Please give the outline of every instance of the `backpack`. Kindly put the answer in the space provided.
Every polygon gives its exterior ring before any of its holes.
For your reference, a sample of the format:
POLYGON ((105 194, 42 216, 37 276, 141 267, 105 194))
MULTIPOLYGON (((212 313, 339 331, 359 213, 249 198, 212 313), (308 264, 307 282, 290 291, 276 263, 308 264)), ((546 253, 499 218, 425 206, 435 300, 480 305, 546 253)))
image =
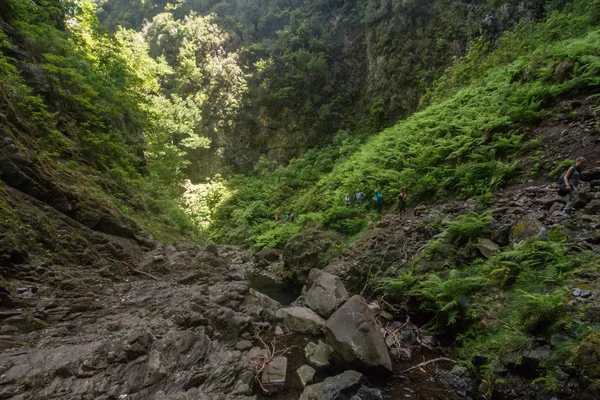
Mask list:
POLYGON ((383 201, 383 196, 379 193, 377 193, 375 197, 376 202, 378 203, 382 203, 383 201))
POLYGON ((557 190, 557 194, 562 197, 568 195, 569 193, 564 182, 563 180, 563 182, 559 184, 559 186, 557 190))

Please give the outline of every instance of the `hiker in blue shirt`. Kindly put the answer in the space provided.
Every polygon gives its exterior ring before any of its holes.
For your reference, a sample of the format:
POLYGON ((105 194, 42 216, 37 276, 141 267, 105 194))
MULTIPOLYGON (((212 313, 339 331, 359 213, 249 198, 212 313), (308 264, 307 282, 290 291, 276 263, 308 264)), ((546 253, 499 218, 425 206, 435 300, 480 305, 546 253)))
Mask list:
POLYGON ((373 198, 375 201, 377 205, 377 211, 380 215, 382 212, 382 211, 384 200, 382 195, 377 191, 375 191, 375 194, 373 198))

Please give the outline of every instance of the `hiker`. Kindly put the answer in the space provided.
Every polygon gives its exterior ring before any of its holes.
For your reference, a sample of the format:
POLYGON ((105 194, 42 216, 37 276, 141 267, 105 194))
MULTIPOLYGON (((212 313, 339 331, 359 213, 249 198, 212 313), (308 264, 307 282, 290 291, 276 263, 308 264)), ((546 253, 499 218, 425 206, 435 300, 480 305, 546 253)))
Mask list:
POLYGON ((559 195, 564 196, 568 194, 568 202, 560 214, 562 216, 566 218, 571 217, 570 213, 579 199, 579 195, 577 187, 579 183, 588 184, 585 182, 581 181, 582 170, 586 161, 584 157, 580 157, 576 159, 576 163, 570 167, 566 172, 562 174, 559 180, 559 195))
POLYGON ((276 213, 275 215, 274 213, 274 218, 276 223, 279 223, 280 221, 279 215, 276 213))
POLYGON ((351 205, 351 199, 349 194, 346 194, 344 198, 344 203, 346 207, 350 207, 351 205))
POLYGON ((377 211, 380 215, 382 212, 383 204, 384 200, 382 195, 377 191, 376 190, 373 198, 375 201, 377 205, 377 211))
POLYGON ((398 210, 402 216, 404 214, 406 207, 406 198, 407 196, 404 189, 401 189, 397 197, 398 210))
POLYGON ((362 201, 366 195, 358 189, 357 189, 355 194, 354 195, 356 202, 355 201, 356 206, 360 206, 362 205, 362 201))
POLYGON ((290 223, 293 223, 295 219, 295 215, 294 213, 290 213, 289 218, 290 223))
POLYGON ((282 222, 286 223, 289 222, 289 217, 286 213, 286 215, 284 215, 284 221, 282 222))

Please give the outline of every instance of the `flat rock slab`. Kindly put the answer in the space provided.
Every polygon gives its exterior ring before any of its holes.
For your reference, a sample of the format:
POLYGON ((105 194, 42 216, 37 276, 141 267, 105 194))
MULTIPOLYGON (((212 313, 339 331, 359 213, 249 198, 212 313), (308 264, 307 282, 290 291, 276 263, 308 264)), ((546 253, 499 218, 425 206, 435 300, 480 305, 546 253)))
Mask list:
POLYGON ((261 378, 262 385, 269 390, 275 390, 281 388, 285 385, 286 380, 287 364, 288 361, 286 357, 276 357, 269 363, 263 372, 261 378))
POLYGON ((316 269, 312 269, 309 274, 307 282, 307 292, 305 296, 305 302, 307 306, 324 318, 330 317, 336 309, 340 307, 344 302, 348 300, 349 296, 347 291, 339 277, 329 273, 316 269))
POLYGON ((383 336, 365 300, 360 295, 356 295, 351 298, 329 318, 324 329, 327 341, 334 349, 334 356, 341 361, 348 363, 359 369, 371 371, 378 370, 385 372, 392 372, 392 362, 383 336))
POLYGON ((480 252, 486 259, 489 258, 500 250, 500 248, 497 244, 492 241, 488 239, 482 238, 484 239, 480 239, 476 246, 477 248, 480 252))
POLYGON ((297 369, 297 373, 303 387, 304 387, 313 381, 313 378, 316 372, 317 371, 313 368, 307 365, 302 365, 301 367, 297 369))
POLYGON ((318 335, 322 334, 322 330, 325 326, 326 321, 309 308, 301 307, 291 307, 287 308, 283 308, 277 311, 276 317, 279 319, 283 319, 285 325, 294 332, 303 334, 318 335))
POLYGON ((341 394, 345 394, 351 397, 358 390, 364 380, 363 374, 350 370, 336 376, 327 378, 323 382, 307 386, 304 390, 299 400, 334 400, 339 399, 341 394))

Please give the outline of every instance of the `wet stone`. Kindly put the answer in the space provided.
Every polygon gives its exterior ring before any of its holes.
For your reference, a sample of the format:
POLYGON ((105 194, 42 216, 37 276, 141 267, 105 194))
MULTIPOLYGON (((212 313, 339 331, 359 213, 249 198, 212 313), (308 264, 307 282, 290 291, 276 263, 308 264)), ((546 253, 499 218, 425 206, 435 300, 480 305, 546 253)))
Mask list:
POLYGON ((302 365, 301 367, 297 369, 298 378, 299 377, 303 387, 304 387, 310 383, 311 383, 314 377, 316 370, 313 368, 307 365, 302 365))

